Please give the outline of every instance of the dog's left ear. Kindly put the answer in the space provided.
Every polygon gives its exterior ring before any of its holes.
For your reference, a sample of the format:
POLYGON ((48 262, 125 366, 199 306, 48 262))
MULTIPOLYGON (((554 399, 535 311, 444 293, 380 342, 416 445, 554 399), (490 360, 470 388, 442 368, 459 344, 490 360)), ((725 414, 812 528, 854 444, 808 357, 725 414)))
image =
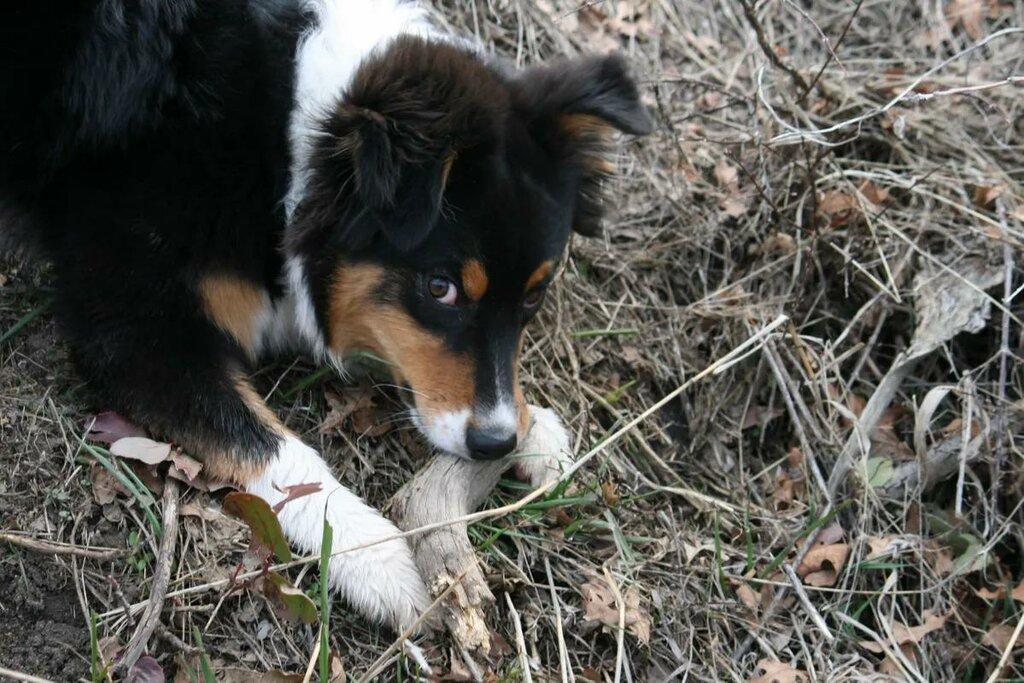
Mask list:
POLYGON ((527 70, 516 79, 515 90, 518 107, 527 117, 539 141, 579 175, 580 191, 574 211, 573 229, 582 235, 595 236, 602 231, 603 205, 600 190, 604 180, 614 169, 611 156, 614 131, 635 135, 646 135, 654 130, 654 122, 646 106, 641 103, 636 85, 629 73, 624 58, 614 55, 562 61, 527 70))

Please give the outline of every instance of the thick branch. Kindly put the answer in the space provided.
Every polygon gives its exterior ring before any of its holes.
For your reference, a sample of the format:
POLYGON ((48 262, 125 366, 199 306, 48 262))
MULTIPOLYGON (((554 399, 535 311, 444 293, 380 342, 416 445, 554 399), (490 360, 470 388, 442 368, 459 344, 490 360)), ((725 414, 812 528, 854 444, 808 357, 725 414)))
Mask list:
MULTIPOLYGON (((438 596, 456 582, 460 583, 441 604, 441 618, 456 640, 468 650, 487 655, 490 648, 490 639, 484 610, 494 603, 494 597, 488 587, 467 534, 467 524, 457 523, 410 538, 417 566, 434 596, 438 596)), ((395 495, 391 505, 391 516, 402 530, 414 529, 428 524, 459 518, 477 509, 484 501, 510 463, 506 460, 483 462, 470 461, 446 455, 437 455, 395 495)))

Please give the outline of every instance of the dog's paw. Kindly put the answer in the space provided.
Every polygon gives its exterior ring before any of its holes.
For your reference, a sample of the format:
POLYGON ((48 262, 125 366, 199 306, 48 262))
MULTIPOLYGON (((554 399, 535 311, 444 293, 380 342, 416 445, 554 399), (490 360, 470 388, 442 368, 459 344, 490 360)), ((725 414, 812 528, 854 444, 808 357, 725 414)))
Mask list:
MULTIPOLYGON (((278 517, 285 535, 293 546, 307 553, 320 553, 325 517, 333 529, 333 545, 329 576, 330 587, 340 593, 348 603, 369 618, 389 626, 399 633, 413 625, 431 602, 428 591, 415 565, 410 547, 404 538, 392 538, 400 533, 397 527, 337 481, 317 453, 297 440, 289 438, 281 453, 248 488, 272 505, 284 500, 286 487, 300 484, 319 483, 322 490, 288 501, 280 511, 278 517)), ((428 630, 434 622, 425 619, 417 631, 428 630)))
POLYGON ((516 452, 515 475, 535 487, 543 486, 559 478, 564 471, 571 465, 573 459, 571 449, 570 436, 558 415, 551 410, 532 405, 528 407, 531 425, 528 432, 516 452))

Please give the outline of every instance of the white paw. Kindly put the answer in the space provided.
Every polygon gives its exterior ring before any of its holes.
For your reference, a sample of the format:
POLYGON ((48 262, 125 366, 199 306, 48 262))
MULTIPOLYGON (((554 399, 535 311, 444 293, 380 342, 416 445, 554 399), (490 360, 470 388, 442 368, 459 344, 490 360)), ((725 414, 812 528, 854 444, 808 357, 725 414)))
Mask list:
POLYGON ((416 567, 408 543, 400 538, 370 545, 385 538, 397 535, 399 531, 392 523, 338 482, 318 454, 296 438, 288 436, 277 456, 258 479, 249 484, 248 489, 274 505, 286 496, 280 489, 297 484, 321 483, 321 491, 288 502, 278 514, 284 533, 293 546, 307 553, 320 553, 325 513, 333 531, 333 548, 330 569, 330 587, 343 595, 346 601, 363 614, 400 632, 413 624, 432 601, 416 567), (340 553, 348 548, 367 547, 340 553))
POLYGON ((513 457, 516 458, 515 469, 517 476, 535 487, 543 486, 559 478, 564 471, 570 466, 573 460, 569 434, 558 415, 549 409, 530 405, 528 409, 530 413, 531 423, 529 430, 513 457))

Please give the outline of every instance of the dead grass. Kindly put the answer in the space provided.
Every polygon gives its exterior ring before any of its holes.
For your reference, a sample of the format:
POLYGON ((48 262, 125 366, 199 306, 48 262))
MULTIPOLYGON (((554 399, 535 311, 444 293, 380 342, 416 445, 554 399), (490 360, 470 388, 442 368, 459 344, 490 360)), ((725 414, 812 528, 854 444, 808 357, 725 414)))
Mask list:
MULTIPOLYGON (((582 453, 784 313, 793 323, 740 362, 695 384, 593 460, 556 499, 471 528, 498 598, 492 622, 510 648, 493 662, 477 662, 490 680, 522 680, 525 660, 535 680, 845 680, 850 679, 975 680, 1024 677, 1020 657, 1007 649, 1024 607, 1009 591, 1023 579, 1021 402, 1024 380, 1021 287, 1024 232, 1023 2, 1003 0, 709 3, 686 0, 586 4, 551 0, 485 3, 445 2, 444 15, 520 65, 567 52, 621 47, 635 63, 660 123, 656 135, 626 145, 611 196, 618 211, 603 240, 576 240, 552 299, 526 343, 524 376, 531 402, 554 406, 569 422, 582 453), (964 271, 979 260, 1001 276, 987 292, 992 312, 981 332, 958 334, 897 378, 894 395, 872 419, 858 420, 913 337, 921 305, 937 289, 913 286, 919 272, 964 271), (959 458, 962 425, 982 436, 964 469, 939 483, 893 490, 886 474, 946 448, 959 458), (859 424, 868 443, 834 476, 840 453, 859 424), (953 387, 939 402, 925 400, 932 388, 953 387)), ((1 348, 2 528, 80 545, 123 547, 130 532, 139 540, 128 558, 107 562, 5 549, 3 564, 46 563, 99 619, 99 636, 126 640, 135 625, 122 606, 145 599, 156 540, 138 505, 124 495, 102 507, 92 501, 88 462, 78 446, 82 415, 65 362, 36 338, 49 334, 45 313, 1 348)), ((216 666, 305 671, 316 630, 282 624, 260 598, 243 592, 179 592, 230 576, 246 545, 243 531, 214 512, 216 497, 190 492, 184 501, 179 560, 154 650, 168 671, 193 654, 191 628, 198 625, 216 666)), ((345 480, 382 505, 424 457, 402 430, 362 438, 352 423, 321 435, 326 388, 347 396, 367 390, 320 378, 302 362, 265 368, 258 380, 286 421, 325 453, 345 480)), ((356 680, 391 643, 391 636, 335 607, 330 642, 356 680)), ((0 289, 0 334, 44 300, 27 274, 6 270, 11 281, 0 289)), ((443 638, 418 644, 436 675, 468 676, 466 663, 443 638)), ((409 650, 400 650, 379 678, 398 681, 421 675, 409 650)), ((306 566, 292 575, 314 595, 315 569, 306 566)), ((522 494, 510 481, 498 488, 492 506, 522 494)))

